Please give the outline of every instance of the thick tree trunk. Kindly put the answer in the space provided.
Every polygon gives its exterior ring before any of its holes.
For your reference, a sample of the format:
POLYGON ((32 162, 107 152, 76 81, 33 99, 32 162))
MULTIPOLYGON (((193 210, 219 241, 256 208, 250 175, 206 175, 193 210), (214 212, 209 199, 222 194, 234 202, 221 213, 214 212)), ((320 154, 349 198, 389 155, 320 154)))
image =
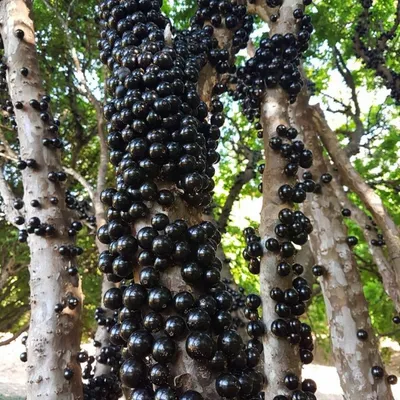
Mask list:
POLYGON ((24 0, 5 0, 0 3, 0 13, 1 33, 4 43, 5 61, 8 67, 8 80, 9 90, 13 103, 20 100, 24 106, 22 110, 15 110, 18 127, 18 135, 20 146, 20 155, 23 160, 32 159, 36 160, 37 168, 26 168, 22 173, 26 218, 38 217, 42 223, 50 224, 56 228, 56 235, 52 237, 30 235, 28 241, 31 253, 30 274, 31 300, 31 315, 28 345, 28 379, 27 400, 42 398, 64 400, 83 399, 80 367, 75 356, 79 350, 81 331, 80 315, 82 304, 82 295, 78 277, 69 276, 65 268, 75 260, 62 257, 58 251, 61 245, 73 245, 73 240, 68 237, 67 231, 69 219, 65 203, 65 189, 57 183, 50 182, 47 178, 48 172, 61 170, 60 157, 56 150, 42 146, 42 139, 51 135, 48 131, 46 123, 41 120, 39 113, 29 105, 31 99, 40 100, 44 94, 37 64, 33 23, 29 16, 29 10, 24 0), (78 299, 79 305, 73 310, 67 308, 60 314, 55 313, 54 308, 56 304, 65 301, 69 295, 78 299), (74 373, 73 378, 69 381, 64 378, 64 368, 71 368, 74 373), (38 199, 42 207, 34 208, 29 205, 33 199, 38 199), (26 78, 19 72, 22 67, 29 68, 29 74, 26 78), (56 196, 59 201, 57 206, 52 205, 48 199, 56 196), (23 39, 17 39, 16 32, 20 28, 24 33, 23 39))
MULTIPOLYGON (((347 400, 364 400, 393 399, 390 387, 385 378, 375 379, 371 373, 372 366, 383 366, 379 353, 377 341, 374 334, 368 312, 368 307, 363 291, 361 280, 353 254, 346 242, 347 231, 341 216, 341 207, 332 185, 323 185, 322 194, 313 194, 303 206, 304 211, 312 220, 314 229, 310 236, 310 243, 318 264, 324 266, 325 274, 319 278, 325 302, 330 329, 333 352, 343 391, 347 400), (368 334, 368 340, 361 340, 357 338, 357 333, 360 329, 365 330, 368 334)), ((314 155, 313 174, 317 177, 326 172, 327 167, 323 158, 322 148, 318 140, 316 127, 313 123, 308 112, 301 109, 297 115, 297 121, 300 127, 304 129, 305 141, 307 148, 311 149, 314 155)))
MULTIPOLYGON (((297 346, 292 346, 287 340, 276 337, 270 331, 272 322, 278 318, 275 312, 275 300, 271 299, 270 292, 272 288, 279 287, 284 290, 292 286, 292 275, 284 278, 276 274, 276 267, 280 260, 276 253, 266 252, 261 260, 260 277, 263 317, 267 332, 263 337, 264 353, 264 374, 268 383, 266 389, 266 398, 271 399, 278 394, 290 395, 291 391, 284 386, 283 381, 286 374, 290 371, 300 377, 301 372, 299 352, 297 346)), ((270 138, 276 136, 276 127, 281 124, 289 126, 288 106, 289 108, 288 94, 280 88, 268 89, 262 102, 261 115, 261 122, 263 126, 265 166, 263 177, 263 203, 261 215, 260 233, 263 245, 268 237, 275 237, 274 230, 278 220, 279 211, 288 206, 278 198, 278 189, 283 183, 283 172, 285 165, 284 160, 270 148, 269 143, 270 138)), ((302 8, 302 4, 295 0, 286 0, 279 9, 280 17, 277 23, 271 25, 270 37, 276 33, 283 34, 296 31, 296 24, 293 15, 293 9, 302 8)))

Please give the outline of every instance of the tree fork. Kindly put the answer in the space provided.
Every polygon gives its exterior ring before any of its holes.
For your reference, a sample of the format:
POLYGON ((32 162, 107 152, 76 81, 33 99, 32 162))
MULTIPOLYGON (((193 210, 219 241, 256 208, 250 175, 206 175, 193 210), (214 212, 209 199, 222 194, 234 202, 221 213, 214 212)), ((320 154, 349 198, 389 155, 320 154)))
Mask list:
POLYGON ((24 189, 24 202, 28 205, 31 200, 40 200, 41 208, 26 207, 27 220, 33 217, 39 218, 42 223, 50 224, 56 228, 57 234, 53 237, 30 235, 28 239, 31 254, 30 273, 31 301, 31 314, 28 344, 28 379, 27 400, 40 398, 66 400, 77 400, 83 398, 81 375, 81 370, 76 358, 80 346, 81 328, 80 316, 82 304, 82 295, 78 276, 69 276, 66 270, 68 263, 73 261, 62 257, 57 250, 63 245, 72 246, 74 241, 68 236, 69 213, 66 208, 64 188, 57 183, 50 182, 47 178, 49 172, 61 170, 60 156, 57 151, 42 146, 42 139, 48 136, 46 124, 40 117, 38 112, 28 105, 31 99, 39 100, 44 94, 37 61, 33 23, 29 16, 30 11, 25 0, 5 0, 0 3, 0 13, 1 33, 4 44, 5 61, 8 67, 7 77, 10 95, 13 102, 20 101, 24 104, 23 110, 15 110, 21 158, 35 160, 35 168, 28 168, 21 172, 24 189), (64 308, 63 312, 57 315, 54 310, 55 305, 64 301, 69 296, 74 296, 80 304, 74 309, 64 308), (72 380, 64 379, 64 368, 70 368, 73 372, 72 380), (31 73, 26 78, 19 72, 22 67, 27 67, 31 73), (50 205, 49 197, 57 197, 58 205, 50 205), (23 38, 19 39, 16 34, 17 30, 23 31, 23 38))

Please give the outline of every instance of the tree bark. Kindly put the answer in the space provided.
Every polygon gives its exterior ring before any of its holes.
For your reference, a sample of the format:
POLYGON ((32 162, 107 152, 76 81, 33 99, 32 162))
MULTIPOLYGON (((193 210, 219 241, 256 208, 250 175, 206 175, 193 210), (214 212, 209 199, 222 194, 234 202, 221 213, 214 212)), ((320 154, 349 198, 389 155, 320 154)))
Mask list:
POLYGON ((363 230, 364 237, 368 244, 369 251, 381 277, 384 289, 393 302, 397 313, 400 314, 400 292, 396 282, 395 273, 392 265, 388 261, 381 247, 371 245, 371 240, 376 239, 376 233, 372 230, 365 228, 370 222, 365 213, 348 199, 342 185, 341 185, 336 176, 332 181, 332 186, 342 206, 342 207, 350 209, 351 213, 351 218, 358 223, 363 230))
MULTIPOLYGON (((378 343, 372 328, 368 312, 368 307, 363 291, 361 280, 353 254, 346 242, 347 234, 346 227, 342 220, 340 203, 332 186, 328 184, 323 186, 322 194, 314 194, 303 205, 304 212, 312 219, 314 229, 310 236, 310 244, 318 264, 325 268, 325 274, 319 278, 325 303, 330 329, 330 333, 335 363, 346 399, 363 400, 393 399, 390 387, 385 378, 375 380, 371 373, 371 366, 383 366, 378 349, 378 343), (365 342, 357 339, 357 332, 360 328, 368 332, 368 338, 365 342)), ((299 126, 304 130, 306 147, 312 150, 314 157, 313 172, 317 177, 328 170, 324 160, 321 146, 316 133, 318 128, 314 124, 309 112, 303 108, 296 115, 299 126)))
MULTIPOLYGON (((295 373, 300 378, 301 370, 299 352, 297 347, 292 345, 287 341, 274 336, 270 331, 271 323, 278 318, 275 312, 275 300, 271 299, 270 292, 272 288, 279 287, 284 290, 292 286, 292 276, 280 277, 276 272, 276 266, 281 259, 274 253, 267 251, 261 259, 260 278, 260 284, 262 301, 263 319, 267 332, 263 337, 264 373, 267 382, 266 395, 269 400, 280 394, 289 396, 291 392, 284 386, 283 381, 287 372, 295 373)), ((276 127, 281 124, 290 126, 288 111, 289 106, 288 95, 281 87, 267 90, 262 103, 261 114, 261 122, 263 127, 265 167, 263 178, 263 203, 261 213, 260 233, 263 245, 269 237, 275 236, 274 230, 280 210, 289 206, 280 200, 277 193, 282 183, 283 172, 285 164, 283 159, 272 150, 269 145, 270 138, 276 136, 276 127)), ((279 10, 280 16, 277 23, 270 25, 270 36, 277 33, 284 34, 296 31, 296 24, 293 15, 293 9, 304 7, 296 0, 285 0, 279 10)))
POLYGON ((366 207, 370 212, 374 220, 383 233, 386 242, 389 255, 389 261, 393 266, 397 283, 397 287, 400 287, 400 235, 399 230, 393 220, 384 206, 382 201, 372 188, 369 187, 352 165, 344 150, 341 148, 336 135, 329 127, 325 119, 321 110, 318 106, 313 106, 309 116, 314 120, 316 129, 324 146, 338 169, 341 178, 344 184, 350 188, 356 194, 357 194, 366 207))
POLYGON ((24 0, 5 0, 0 3, 1 34, 4 44, 5 61, 8 67, 7 77, 10 95, 13 102, 20 101, 24 104, 23 110, 15 110, 20 146, 20 155, 22 159, 34 159, 37 165, 34 169, 28 168, 21 172, 24 189, 24 202, 26 206, 26 218, 38 217, 42 223, 53 225, 57 232, 55 237, 29 235, 28 242, 30 248, 31 262, 29 267, 31 296, 31 314, 28 344, 28 360, 27 367, 28 377, 27 400, 42 398, 64 400, 83 399, 82 388, 81 371, 76 359, 80 344, 81 328, 80 316, 82 304, 82 294, 78 277, 69 276, 65 268, 75 260, 64 258, 57 252, 61 245, 73 245, 73 240, 68 236, 69 214, 65 204, 65 189, 57 183, 50 182, 46 177, 50 171, 61 171, 60 156, 58 152, 42 145, 42 139, 51 136, 47 131, 46 123, 42 121, 38 112, 28 105, 33 98, 39 101, 44 94, 39 73, 35 44, 33 23, 29 16, 29 10, 24 0), (65 300, 70 295, 78 299, 79 305, 73 310, 66 308, 58 316, 54 310, 55 305, 65 300), (67 367, 72 369, 74 373, 73 378, 69 381, 64 378, 64 371, 67 367), (39 209, 28 206, 32 199, 38 199, 42 205, 39 209), (24 33, 23 39, 18 39, 14 33, 20 28, 24 33), (21 67, 27 67, 30 72, 25 78, 20 72, 21 67), (57 197, 59 201, 57 206, 50 204, 49 197, 57 197))

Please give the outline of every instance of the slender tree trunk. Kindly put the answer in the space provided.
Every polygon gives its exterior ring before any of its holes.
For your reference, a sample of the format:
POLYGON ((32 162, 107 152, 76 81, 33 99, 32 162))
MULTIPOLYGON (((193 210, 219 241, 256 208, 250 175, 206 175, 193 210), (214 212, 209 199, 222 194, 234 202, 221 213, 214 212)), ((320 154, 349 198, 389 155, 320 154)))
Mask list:
MULTIPOLYGON (((283 381, 287 372, 291 372, 301 377, 301 370, 298 346, 292 346, 287 340, 274 336, 270 330, 272 322, 278 318, 275 312, 276 301, 270 298, 271 288, 278 287, 284 290, 292 286, 292 275, 281 277, 276 272, 276 267, 281 259, 274 253, 267 251, 261 259, 260 278, 260 283, 263 312, 263 318, 267 332, 263 337, 264 353, 264 374, 268 383, 266 390, 267 398, 271 399, 278 394, 290 395, 291 391, 284 386, 283 381)), ((268 237, 275 237, 274 230, 278 220, 279 210, 288 207, 288 203, 283 203, 278 196, 278 189, 283 184, 285 161, 269 147, 269 140, 276 135, 276 127, 281 124, 290 126, 288 111, 289 106, 288 95, 281 87, 272 89, 268 89, 263 100, 261 111, 261 122, 263 127, 265 166, 263 177, 263 203, 261 213, 260 233, 263 245, 268 237)), ((296 25, 292 10, 303 7, 295 0, 285 0, 279 11, 280 17, 276 23, 270 25, 270 36, 276 33, 284 34, 296 31, 296 25)), ((291 183, 288 178, 287 183, 291 183)))
MULTIPOLYGON (((375 379, 371 373, 371 367, 376 366, 383 366, 379 353, 377 340, 373 331, 368 312, 368 307, 363 291, 361 280, 353 254, 346 242, 347 230, 341 216, 341 207, 333 187, 328 184, 323 186, 322 194, 313 194, 309 200, 303 204, 304 211, 312 220, 314 229, 310 236, 310 243, 318 264, 323 266, 325 273, 319 278, 326 307, 330 330, 333 353, 342 388, 346 399, 357 400, 364 400, 393 399, 390 387, 385 378, 375 379), (357 339, 357 332, 362 329, 368 333, 368 338, 364 340, 357 339)), ((297 121, 300 127, 304 129, 305 141, 307 148, 311 149, 314 155, 313 174, 318 177, 327 171, 320 143, 316 134, 317 130, 310 117, 309 113, 302 108, 297 115, 297 121)))
POLYGON ((79 350, 81 331, 80 315, 82 304, 82 295, 78 277, 68 275, 66 268, 75 261, 62 256, 57 252, 61 245, 73 245, 73 240, 67 236, 69 217, 65 204, 65 189, 58 183, 52 183, 46 178, 50 171, 61 171, 60 156, 56 150, 42 146, 42 139, 51 135, 48 131, 48 125, 40 119, 40 113, 29 105, 30 100, 34 99, 39 101, 44 94, 37 62, 33 23, 29 16, 29 10, 24 0, 5 0, 0 3, 0 13, 1 33, 4 44, 5 61, 8 67, 8 78, 9 91, 14 105, 16 101, 21 101, 24 106, 22 110, 15 110, 18 127, 18 135, 20 146, 20 155, 23 160, 34 159, 37 166, 33 168, 26 168, 22 173, 26 219, 37 217, 40 221, 56 227, 56 235, 52 237, 30 235, 28 241, 31 255, 30 272, 31 304, 31 315, 28 345, 28 359, 27 368, 28 376, 27 399, 70 400, 83 399, 80 367, 75 356, 79 350), (74 310, 67 308, 60 314, 56 314, 54 310, 55 304, 65 301, 68 296, 74 296, 80 303, 74 310), (70 381, 64 378, 64 368, 71 368, 74 374, 70 381), (29 205, 33 199, 38 199, 42 207, 34 208, 29 205), (19 72, 22 67, 29 68, 29 74, 26 78, 19 72), (24 33, 23 39, 17 39, 16 32, 20 28, 24 33), (58 205, 54 206, 48 201, 52 197, 58 198, 58 205))
POLYGON ((344 150, 341 148, 336 135, 329 127, 319 107, 314 106, 309 116, 314 119, 318 133, 324 146, 338 169, 344 184, 348 186, 355 194, 357 194, 370 212, 374 220, 382 231, 386 242, 389 255, 389 262, 393 265, 396 277, 397 287, 400 287, 400 231, 384 206, 382 201, 372 188, 369 187, 352 165, 344 150))
POLYGON ((336 176, 331 183, 337 196, 342 206, 342 207, 350 209, 351 213, 351 218, 358 223, 363 230, 363 234, 368 245, 372 258, 376 265, 379 273, 382 279, 383 286, 386 292, 393 302, 397 313, 400 314, 400 292, 396 281, 394 268, 388 261, 382 247, 372 245, 371 240, 376 239, 376 231, 366 228, 371 223, 364 212, 351 202, 347 197, 342 186, 336 176))

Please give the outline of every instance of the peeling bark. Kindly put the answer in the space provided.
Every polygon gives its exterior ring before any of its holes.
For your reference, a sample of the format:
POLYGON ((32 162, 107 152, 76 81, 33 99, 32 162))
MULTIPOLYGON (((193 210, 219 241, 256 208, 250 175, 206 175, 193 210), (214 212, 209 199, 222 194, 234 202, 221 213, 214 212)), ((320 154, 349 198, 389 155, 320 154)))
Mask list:
POLYGON ((26 207, 26 218, 38 217, 42 223, 47 223, 56 227, 57 233, 55 237, 29 236, 28 243, 30 248, 31 262, 29 267, 31 295, 31 314, 28 344, 28 360, 27 367, 28 379, 27 400, 42 398, 64 400, 77 400, 83 398, 80 366, 75 358, 80 346, 81 327, 80 316, 82 304, 82 294, 78 277, 70 277, 66 270, 69 262, 74 262, 59 255, 58 248, 62 245, 73 245, 73 240, 68 237, 69 214, 66 208, 64 188, 58 184, 50 182, 47 178, 49 171, 61 171, 60 156, 58 152, 42 146, 42 138, 49 136, 45 123, 40 118, 39 113, 29 106, 29 100, 34 99, 39 100, 44 93, 41 82, 36 54, 33 23, 29 16, 29 10, 24 0, 5 0, 0 3, 0 13, 1 33, 4 44, 5 61, 8 67, 7 77, 10 95, 13 102, 20 101, 24 104, 23 110, 15 110, 18 127, 18 136, 20 144, 20 155, 22 159, 34 159, 38 166, 34 169, 28 168, 22 171, 25 204, 29 205, 31 200, 38 199, 41 204, 41 208, 26 207), (64 300, 69 294, 79 299, 79 306, 72 310, 67 308, 58 316, 54 311, 54 306, 64 300), (75 372, 72 380, 68 381, 62 376, 66 367, 70 368, 75 372), (27 67, 31 73, 26 78, 19 72, 21 67, 27 67), (21 28, 25 34, 22 40, 18 39, 14 32, 21 28), (59 205, 50 205, 49 198, 53 196, 59 198, 59 205))
MULTIPOLYGON (((268 399, 279 394, 289 395, 290 391, 283 384, 283 380, 287 372, 292 372, 301 377, 301 369, 298 348, 290 345, 288 341, 275 337, 270 331, 271 324, 278 317, 275 313, 275 301, 269 297, 272 288, 279 287, 284 290, 292 286, 292 276, 280 277, 276 272, 276 266, 280 258, 273 253, 266 252, 261 260, 260 277, 260 283, 263 311, 263 320, 268 332, 263 337, 264 353, 264 374, 268 383, 266 394, 268 399)), ((265 168, 263 176, 263 203, 261 213, 260 235, 264 244, 267 238, 274 236, 274 230, 280 210, 288 206, 278 198, 278 190, 282 183, 283 172, 285 164, 283 159, 272 150, 269 145, 270 138, 276 136, 276 127, 281 124, 289 126, 289 118, 288 111, 289 105, 287 93, 280 88, 269 89, 265 95, 261 110, 261 122, 263 126, 264 138, 264 146, 265 168)), ((277 23, 271 25, 270 35, 277 33, 283 34, 296 31, 296 26, 292 11, 297 8, 302 8, 302 4, 295 0, 286 0, 280 10, 280 17, 277 23)))
MULTIPOLYGON (((329 185, 324 185, 322 194, 314 194, 303 205, 303 210, 312 220, 314 229, 310 236, 310 244, 316 258, 316 262, 325 268, 325 274, 319 278, 326 307, 330 330, 333 353, 342 388, 346 399, 357 400, 363 400, 393 399, 390 387, 385 378, 375 380, 371 373, 371 367, 376 365, 383 366, 378 349, 378 342, 373 331, 368 312, 368 307, 363 291, 361 280, 353 254, 346 242, 347 232, 340 213, 341 207, 333 187, 329 185), (368 332, 368 338, 365 342, 357 339, 357 332, 360 328, 368 332)), ((314 159, 313 172, 317 177, 328 170, 324 160, 321 146, 316 133, 317 128, 309 114, 304 109, 298 110, 297 117, 298 124, 304 130, 306 147, 313 151, 314 159)))

